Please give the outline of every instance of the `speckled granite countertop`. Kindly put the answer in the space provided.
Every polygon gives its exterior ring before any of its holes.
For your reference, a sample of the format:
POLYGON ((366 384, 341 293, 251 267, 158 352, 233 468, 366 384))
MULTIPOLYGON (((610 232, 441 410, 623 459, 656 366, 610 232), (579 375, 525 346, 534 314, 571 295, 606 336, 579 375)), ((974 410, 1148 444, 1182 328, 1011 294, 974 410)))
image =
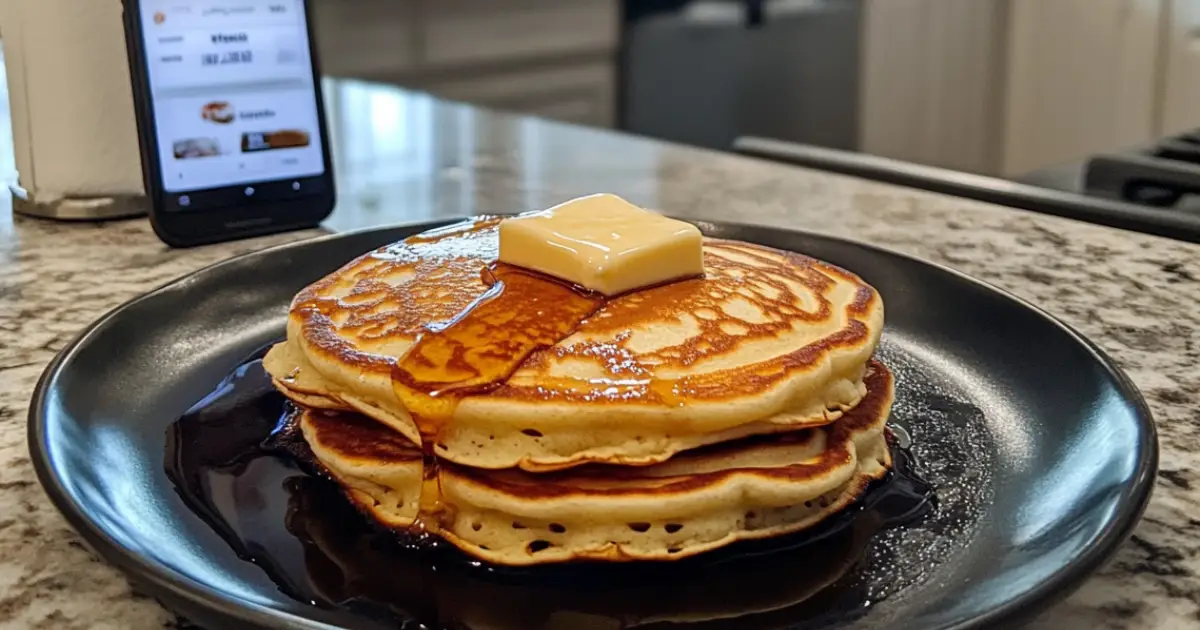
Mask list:
MULTIPOLYGON (((1147 396, 1160 430, 1162 455, 1157 491, 1141 526, 1113 561, 1077 593, 1034 623, 1035 628, 1066 630, 1200 628, 1200 369, 1200 246, 847 178, 582 129, 479 112, 388 89, 344 83, 334 112, 341 204, 327 226, 338 230, 447 216, 540 208, 579 194, 610 190, 640 204, 682 215, 784 226, 848 236, 945 264, 1029 299, 1082 331, 1112 355, 1147 396), (371 128, 372 108, 387 108, 395 125, 371 128)), ((160 628, 186 625, 152 600, 134 593, 120 573, 90 556, 49 503, 35 479, 26 446, 26 409, 36 380, 48 361, 81 329, 117 304, 192 270, 242 252, 317 233, 293 234, 183 251, 170 250, 156 240, 145 220, 97 225, 66 225, 16 218, 0 206, 0 628, 160 628)))

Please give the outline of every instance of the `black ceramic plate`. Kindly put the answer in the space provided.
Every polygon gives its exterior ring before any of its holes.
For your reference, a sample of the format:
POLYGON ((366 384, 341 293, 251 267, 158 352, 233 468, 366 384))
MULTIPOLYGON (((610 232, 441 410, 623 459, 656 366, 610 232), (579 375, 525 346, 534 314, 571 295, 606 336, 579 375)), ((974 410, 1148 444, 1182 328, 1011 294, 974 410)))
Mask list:
MULTIPOLYGON (((754 546, 673 568, 657 565, 623 573, 584 567, 508 572, 440 558, 437 571, 414 550, 398 549, 347 512, 327 487, 277 459, 228 454, 228 468, 194 480, 211 501, 203 506, 176 491, 163 466, 167 440, 187 450, 189 437, 167 429, 259 349, 282 336, 287 305, 297 291, 356 255, 435 224, 351 233, 265 250, 210 267, 116 309, 84 333, 53 362, 39 383, 30 414, 29 439, 37 472, 51 499, 90 545, 144 588, 198 623, 215 628, 417 627, 425 626, 519 628, 607 628, 709 620, 703 627, 777 628, 910 627, 927 629, 1011 626, 1069 593, 1114 551, 1133 528, 1150 494, 1158 452, 1152 419, 1136 389, 1102 353, 1067 327, 1029 305, 965 276, 901 255, 829 237, 758 227, 703 223, 706 233, 810 254, 855 271, 882 292, 888 318, 880 355, 897 372, 898 396, 891 420, 912 435, 912 450, 934 490, 937 505, 923 519, 864 538, 754 546)), ((240 373, 250 389, 218 405, 272 410, 278 405, 251 366, 240 373)), ((240 437, 237 422, 227 427, 231 448, 240 437)))

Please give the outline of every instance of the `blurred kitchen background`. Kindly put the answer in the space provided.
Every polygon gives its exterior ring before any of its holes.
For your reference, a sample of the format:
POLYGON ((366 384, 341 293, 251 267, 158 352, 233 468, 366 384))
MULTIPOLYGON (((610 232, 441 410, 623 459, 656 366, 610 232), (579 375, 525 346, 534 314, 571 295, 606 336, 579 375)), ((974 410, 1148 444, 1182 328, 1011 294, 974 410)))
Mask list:
POLYGON ((389 82, 484 106, 630 132, 723 150, 739 135, 755 135, 868 153, 1009 178, 1200 127, 1200 0, 468 0, 314 0, 320 54, 328 74, 389 82))
MULTIPOLYGON (((1023 181, 1079 180, 1084 164, 1091 156, 1130 148, 1187 165, 1186 189, 1200 193, 1200 136, 1185 133, 1200 127, 1200 0, 312 0, 320 58, 327 75, 389 83, 488 108, 625 131, 720 150, 729 150, 736 137, 758 136, 852 151, 1023 181)), ((3 123, 0 134, 0 180, 13 179, 11 130, 3 123)), ((355 87, 331 95, 330 108, 357 109, 372 121, 371 103, 351 102, 355 87)), ((1153 189, 1146 195, 1154 205, 1169 205, 1179 193, 1153 189)), ((0 72, 0 109, 10 106, 0 72)), ((357 131, 371 135, 371 122, 357 131)))

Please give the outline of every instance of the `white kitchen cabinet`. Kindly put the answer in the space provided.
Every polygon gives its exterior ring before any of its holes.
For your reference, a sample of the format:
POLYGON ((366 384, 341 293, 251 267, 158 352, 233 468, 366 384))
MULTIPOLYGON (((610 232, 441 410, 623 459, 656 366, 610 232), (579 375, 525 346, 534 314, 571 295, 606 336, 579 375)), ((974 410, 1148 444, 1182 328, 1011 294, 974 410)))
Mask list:
POLYGON ((1138 144, 1161 135, 1162 130, 1196 126, 1200 106, 1200 3, 1196 0, 866 0, 862 78, 861 149, 870 153, 975 172, 1012 176, 1101 152, 1138 144), (1162 45, 1169 29, 1172 46, 1162 45), (1166 28, 1172 13, 1176 24, 1166 28))
POLYGON ((1142 143, 1157 136, 1156 123, 1159 38, 1163 4, 1162 0, 1012 0, 1010 5, 1005 96, 1006 112, 1001 124, 1001 173, 1017 174, 1096 153, 1142 143))
POLYGON ((1200 127, 1200 0, 1169 0, 1164 28, 1163 65, 1161 102, 1162 110, 1158 135, 1167 135, 1200 127))
POLYGON ((997 74, 1005 17, 1003 3, 990 0, 867 0, 862 29, 863 65, 861 71, 860 150, 868 153, 972 172, 989 172, 996 169, 997 122, 1003 93, 997 74))

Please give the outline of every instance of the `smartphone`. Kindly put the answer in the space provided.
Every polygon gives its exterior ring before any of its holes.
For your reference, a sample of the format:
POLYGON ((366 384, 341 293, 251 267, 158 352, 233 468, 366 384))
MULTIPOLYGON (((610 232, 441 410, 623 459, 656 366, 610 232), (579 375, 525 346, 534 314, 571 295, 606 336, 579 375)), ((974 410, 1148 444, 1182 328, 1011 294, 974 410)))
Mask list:
POLYGON ((183 247, 316 226, 331 213, 336 198, 317 58, 307 0, 123 0, 124 20, 146 191, 151 201, 150 218, 155 232, 167 245, 183 247))

